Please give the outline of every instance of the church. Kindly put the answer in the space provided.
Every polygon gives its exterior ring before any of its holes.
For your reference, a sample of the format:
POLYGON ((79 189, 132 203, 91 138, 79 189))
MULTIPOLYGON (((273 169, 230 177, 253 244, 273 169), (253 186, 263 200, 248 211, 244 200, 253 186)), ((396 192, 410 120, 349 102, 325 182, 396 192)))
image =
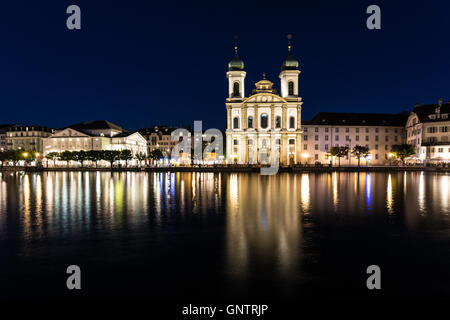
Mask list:
POLYGON ((279 75, 281 92, 279 94, 273 87, 274 83, 264 78, 256 83, 255 88, 249 96, 245 97, 245 82, 246 74, 243 61, 238 57, 238 47, 235 45, 235 55, 229 63, 226 75, 228 79, 229 93, 226 103, 227 116, 226 145, 227 162, 235 164, 273 164, 288 165, 301 163, 301 150, 302 134, 301 117, 302 99, 299 95, 298 84, 300 71, 298 61, 292 56, 290 43, 287 58, 283 61, 279 75))

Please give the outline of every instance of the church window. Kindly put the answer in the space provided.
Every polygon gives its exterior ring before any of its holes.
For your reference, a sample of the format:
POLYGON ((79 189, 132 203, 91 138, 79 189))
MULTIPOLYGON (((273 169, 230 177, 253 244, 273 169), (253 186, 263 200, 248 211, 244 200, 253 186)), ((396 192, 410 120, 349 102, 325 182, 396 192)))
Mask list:
POLYGON ((290 117, 289 122, 290 125, 289 125, 291 129, 295 128, 295 119, 294 117, 290 117))
POLYGON ((266 129, 268 126, 268 115, 264 113, 264 114, 261 115, 261 128, 266 129))
POLYGON ((235 129, 239 129, 239 118, 237 117, 236 116, 233 120, 233 128, 235 129))
POLYGON ((253 128, 253 118, 254 117, 250 116, 248 118, 248 128, 253 128))
POLYGON ((239 82, 234 82, 233 85, 233 97, 240 97, 240 86, 239 82))
POLYGON ((294 83, 291 81, 289 81, 288 84, 288 95, 294 95, 294 83))
POLYGON ((276 118, 276 128, 281 128, 281 118, 282 117, 278 116, 276 118))

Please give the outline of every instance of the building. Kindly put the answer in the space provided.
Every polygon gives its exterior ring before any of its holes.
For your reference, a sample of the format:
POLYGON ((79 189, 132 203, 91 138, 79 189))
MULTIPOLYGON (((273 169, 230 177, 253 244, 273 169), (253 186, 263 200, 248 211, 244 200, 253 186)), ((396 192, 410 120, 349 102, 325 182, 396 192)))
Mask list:
POLYGON ((147 140, 148 154, 149 154, 154 150, 158 149, 162 151, 163 155, 166 157, 170 157, 172 150, 179 141, 172 141, 171 138, 172 132, 179 128, 164 126, 155 126, 153 127, 139 129, 139 133, 147 140))
POLYGON ((44 139, 44 155, 52 152, 101 150, 130 150, 134 156, 140 153, 147 155, 147 142, 143 136, 138 132, 130 132, 106 120, 98 120, 78 123, 56 131, 51 137, 44 139))
POLYGON ((235 55, 229 64, 227 73, 229 94, 226 100, 227 119, 226 140, 226 154, 228 163, 272 164, 279 163, 283 165, 301 163, 301 155, 302 132, 301 123, 301 109, 303 103, 298 91, 299 63, 291 54, 291 48, 289 44, 287 58, 283 61, 279 77, 281 91, 279 95, 273 87, 273 83, 266 79, 264 75, 262 80, 256 83, 256 87, 249 96, 245 96, 245 81, 246 73, 244 69, 244 62, 238 57, 237 46, 235 46, 235 55))
MULTIPOLYGON (((302 121, 303 134, 302 149, 302 163, 314 163, 316 162, 337 164, 338 159, 333 159, 329 155, 330 147, 348 146, 351 150, 355 145, 368 146, 370 154, 367 158, 362 159, 361 164, 385 165, 391 162, 391 151, 392 145, 401 144, 405 142, 405 126, 409 113, 391 114, 349 113, 335 113, 321 112, 309 121, 302 121)), ((350 155, 341 159, 341 165, 357 165, 358 160, 350 155)))
POLYGON ((29 150, 36 151, 42 153, 43 151, 43 143, 44 139, 52 135, 54 131, 53 129, 47 127, 39 126, 12 125, 12 126, 6 128, 6 145, 6 149, 11 150, 29 150))
POLYGON ((407 133, 406 142, 414 146, 416 150, 415 160, 426 162, 430 161, 435 162, 450 162, 450 102, 444 104, 440 98, 438 104, 420 105, 416 105, 410 115, 407 122, 406 129, 407 133))
POLYGON ((13 125, 7 124, 2 124, 4 125, 0 125, 0 151, 5 151, 7 148, 7 129, 13 125))

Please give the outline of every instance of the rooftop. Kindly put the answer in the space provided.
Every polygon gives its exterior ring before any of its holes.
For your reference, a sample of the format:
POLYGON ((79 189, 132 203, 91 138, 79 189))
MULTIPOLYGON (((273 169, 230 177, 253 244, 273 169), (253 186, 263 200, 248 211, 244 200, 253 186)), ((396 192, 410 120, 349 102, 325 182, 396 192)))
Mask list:
POLYGON ((94 120, 92 121, 88 121, 75 124, 67 127, 67 128, 71 128, 77 130, 99 130, 110 129, 119 131, 123 132, 128 131, 106 120, 94 120))
POLYGON ((342 113, 320 112, 311 120, 302 121, 302 125, 313 125, 350 126, 396 126, 400 127, 405 126, 409 114, 408 112, 404 112, 397 114, 388 114, 366 113, 342 113))

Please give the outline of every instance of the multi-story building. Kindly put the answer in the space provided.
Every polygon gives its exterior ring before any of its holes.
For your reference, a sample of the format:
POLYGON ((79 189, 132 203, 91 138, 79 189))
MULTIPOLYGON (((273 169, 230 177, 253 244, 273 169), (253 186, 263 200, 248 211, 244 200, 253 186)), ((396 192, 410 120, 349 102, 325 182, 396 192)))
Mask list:
POLYGON ((44 155, 52 152, 101 150, 130 150, 133 155, 142 154, 147 155, 147 142, 143 136, 138 132, 129 132, 114 124, 105 120, 99 120, 97 121, 90 121, 76 124, 57 131, 53 136, 44 139, 44 155))
POLYGON ((43 151, 43 143, 44 139, 52 135, 54 130, 50 128, 41 126, 34 126, 14 125, 6 128, 6 149, 13 150, 29 150, 36 151, 42 153, 43 151))
MULTIPOLYGON (((348 146, 350 150, 356 145, 367 146, 371 155, 361 160, 361 164, 367 164, 380 165, 389 164, 392 145, 401 144, 405 142, 405 126, 408 115, 407 113, 393 114, 346 113, 335 113, 321 112, 309 121, 302 121, 303 135, 302 148, 302 157, 304 163, 328 163, 332 161, 335 165, 339 159, 333 159, 329 154, 331 147, 336 146, 348 146)), ((347 157, 341 159, 341 164, 353 165, 357 165, 357 159, 352 157, 350 153, 347 157)))
POLYGON ((252 163, 266 164, 278 162, 283 165, 301 162, 301 150, 300 146, 302 141, 301 115, 302 101, 298 91, 299 63, 291 54, 291 48, 289 44, 287 58, 283 61, 279 77, 281 90, 280 95, 273 87, 273 83, 265 78, 256 83, 256 87, 249 96, 245 96, 245 79, 244 62, 237 56, 237 45, 235 49, 235 57, 230 61, 227 75, 228 81, 229 95, 226 101, 227 118, 226 141, 227 163, 252 163))
POLYGON ((172 141, 171 136, 173 131, 179 128, 164 126, 156 126, 148 128, 143 128, 139 130, 140 134, 147 140, 148 151, 149 155, 153 150, 157 149, 161 150, 164 156, 170 157, 172 150, 179 141, 172 141))
POLYGON ((422 161, 450 162, 450 102, 443 104, 440 98, 438 104, 420 105, 416 105, 410 115, 407 122, 406 129, 407 133, 406 142, 414 146, 416 150, 416 159, 422 161))
POLYGON ((2 124, 4 125, 0 125, 0 151, 5 151, 7 148, 6 142, 7 140, 7 129, 13 125, 7 124, 2 124))

